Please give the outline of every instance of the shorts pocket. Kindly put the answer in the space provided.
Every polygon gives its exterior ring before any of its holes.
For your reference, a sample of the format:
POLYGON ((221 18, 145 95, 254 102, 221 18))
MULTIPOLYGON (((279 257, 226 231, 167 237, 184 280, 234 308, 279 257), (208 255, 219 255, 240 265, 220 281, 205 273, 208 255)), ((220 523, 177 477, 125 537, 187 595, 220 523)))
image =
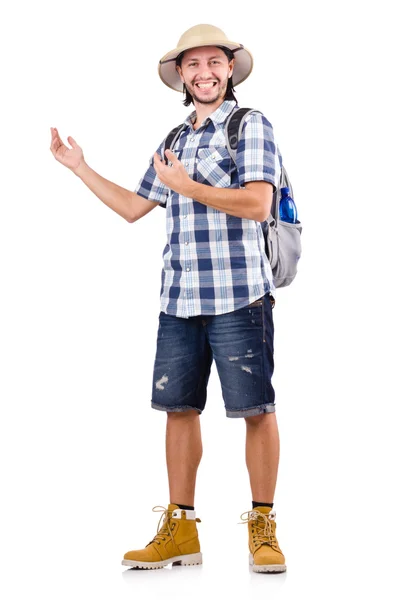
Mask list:
POLYGON ((264 298, 264 301, 262 305, 262 324, 263 334, 262 338, 264 343, 267 342, 268 349, 272 354, 274 350, 273 340, 274 334, 273 311, 273 307, 275 302, 274 298, 271 293, 267 293, 264 298))
POLYGON ((264 301, 262 304, 262 338, 264 344, 266 341, 266 321, 264 301))

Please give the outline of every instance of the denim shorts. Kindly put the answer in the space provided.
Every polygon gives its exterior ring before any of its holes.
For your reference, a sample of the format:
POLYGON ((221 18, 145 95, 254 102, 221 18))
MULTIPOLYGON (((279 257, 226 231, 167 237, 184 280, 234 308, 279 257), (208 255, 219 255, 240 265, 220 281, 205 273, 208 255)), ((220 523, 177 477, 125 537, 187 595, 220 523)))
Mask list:
POLYGON ((213 358, 216 365, 221 385, 223 399, 227 417, 247 417, 269 412, 275 412, 275 394, 271 381, 274 369, 273 348, 274 328, 272 311, 276 299, 269 293, 247 306, 232 312, 216 315, 202 315, 186 318, 175 317, 160 311, 156 354, 154 367, 151 408, 171 412, 178 412, 195 409, 200 415, 205 408, 207 393, 207 385, 213 358))

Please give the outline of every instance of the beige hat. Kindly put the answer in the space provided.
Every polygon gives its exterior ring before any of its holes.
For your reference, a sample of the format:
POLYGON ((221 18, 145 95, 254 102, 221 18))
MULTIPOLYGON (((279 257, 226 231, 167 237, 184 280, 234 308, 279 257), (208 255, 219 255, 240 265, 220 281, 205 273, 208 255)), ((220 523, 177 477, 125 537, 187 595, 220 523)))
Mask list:
POLYGON ((235 62, 233 73, 233 86, 237 85, 246 79, 252 71, 253 65, 253 58, 250 52, 241 44, 229 41, 223 31, 214 26, 206 24, 201 24, 193 27, 184 32, 180 39, 176 48, 165 55, 159 62, 158 69, 161 80, 170 88, 182 92, 183 90, 183 84, 176 69, 175 58, 182 52, 189 49, 204 46, 223 46, 228 48, 234 52, 235 62))

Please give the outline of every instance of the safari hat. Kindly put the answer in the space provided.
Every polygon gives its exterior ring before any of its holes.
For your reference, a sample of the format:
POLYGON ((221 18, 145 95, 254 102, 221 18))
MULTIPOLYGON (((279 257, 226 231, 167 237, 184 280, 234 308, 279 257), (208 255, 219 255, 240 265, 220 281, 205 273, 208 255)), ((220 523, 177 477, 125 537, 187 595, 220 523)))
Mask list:
POLYGON ((194 48, 204 46, 223 46, 234 52, 235 63, 233 71, 233 86, 237 85, 245 80, 251 72, 253 67, 253 58, 251 54, 242 44, 230 41, 222 30, 212 25, 204 24, 200 24, 191 28, 184 32, 179 40, 177 47, 166 54, 160 61, 158 67, 159 76, 164 83, 173 90, 183 92, 183 84, 176 69, 176 58, 182 52, 194 48))

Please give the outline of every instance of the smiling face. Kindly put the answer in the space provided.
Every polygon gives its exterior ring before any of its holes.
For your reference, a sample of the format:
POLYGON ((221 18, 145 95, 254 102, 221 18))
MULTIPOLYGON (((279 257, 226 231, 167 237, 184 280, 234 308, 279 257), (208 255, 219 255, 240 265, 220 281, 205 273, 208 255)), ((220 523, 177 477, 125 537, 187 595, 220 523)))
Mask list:
POLYGON ((234 63, 234 58, 229 62, 225 53, 220 49, 214 46, 209 46, 190 49, 183 54, 181 65, 176 67, 180 76, 181 80, 185 85, 187 90, 193 98, 194 103, 209 104, 221 103, 226 94, 228 80, 232 75, 234 63))

